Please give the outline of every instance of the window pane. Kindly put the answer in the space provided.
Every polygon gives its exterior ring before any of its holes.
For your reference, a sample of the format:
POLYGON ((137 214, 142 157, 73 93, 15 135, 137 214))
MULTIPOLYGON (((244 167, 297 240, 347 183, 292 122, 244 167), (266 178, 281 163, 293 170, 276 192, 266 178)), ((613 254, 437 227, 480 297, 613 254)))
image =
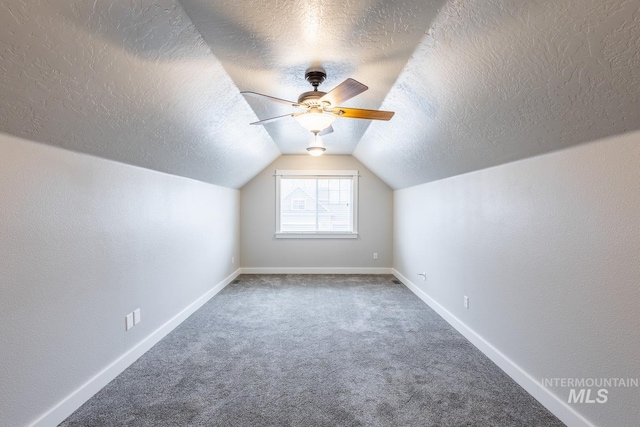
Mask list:
POLYGON ((291 209, 294 210, 306 210, 306 200, 304 199, 295 199, 295 198, 291 200, 291 209))
POLYGON ((352 196, 352 180, 343 178, 316 179, 312 178, 288 178, 282 177, 280 181, 280 217, 281 221, 280 232, 342 231, 346 232, 353 231, 353 218, 351 202, 352 196))

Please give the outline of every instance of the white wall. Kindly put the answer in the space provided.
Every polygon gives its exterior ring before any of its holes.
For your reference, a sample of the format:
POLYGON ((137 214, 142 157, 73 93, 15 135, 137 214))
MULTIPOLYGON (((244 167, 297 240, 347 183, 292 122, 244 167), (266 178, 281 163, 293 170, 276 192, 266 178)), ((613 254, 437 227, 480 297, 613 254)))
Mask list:
MULTIPOLYGON (((396 191, 394 195, 394 268, 459 320, 537 381, 543 378, 640 378, 640 223, 640 133, 633 133, 464 175, 396 191), (463 307, 463 295, 470 296, 470 310, 463 307), (416 273, 427 272, 426 283, 416 273)), ((640 415, 640 389, 609 388, 608 402, 601 404, 571 404, 573 409, 597 426, 636 426, 640 415)), ((567 402, 570 388, 556 387, 551 390, 562 402, 567 402)))
POLYGON ((238 243, 239 191, 220 187, 34 143, 0 134, 0 426, 19 426, 32 422, 60 403, 45 420, 44 425, 55 424, 121 370, 188 314, 173 318, 203 295, 209 296, 232 278, 237 265, 231 265, 231 256, 239 257, 238 243), (124 326, 125 315, 137 308, 142 310, 142 322, 126 333, 124 326))
POLYGON ((294 272, 381 272, 375 269, 390 269, 392 261, 392 190, 357 160, 351 156, 327 155, 316 157, 305 155, 285 155, 277 159, 241 189, 241 261, 244 272, 280 272, 284 270, 294 272), (359 235, 357 239, 278 239, 274 238, 275 228, 275 179, 274 174, 276 169, 301 170, 359 170, 359 218, 358 227, 359 235), (373 252, 378 252, 379 259, 373 260, 373 252))

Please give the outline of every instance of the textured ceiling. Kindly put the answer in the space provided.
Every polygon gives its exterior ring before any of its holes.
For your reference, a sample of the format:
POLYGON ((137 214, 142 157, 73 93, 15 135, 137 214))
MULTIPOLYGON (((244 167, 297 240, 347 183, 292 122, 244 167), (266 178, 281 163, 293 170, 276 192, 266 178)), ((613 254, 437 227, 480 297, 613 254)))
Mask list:
POLYGON ((323 138, 329 154, 353 154, 395 189, 515 160, 640 128, 640 0, 558 0, 554 1, 480 0, 441 1, 407 0, 280 0, 276 2, 181 0, 33 1, 0 2, 0 131, 86 153, 238 189, 281 153, 303 153, 312 136, 290 118, 262 127, 247 123, 292 111, 283 105, 243 98, 238 91, 247 89, 291 100, 311 88, 304 79, 305 69, 316 64, 324 67, 329 76, 320 89, 327 91, 349 76, 369 86, 370 90, 343 104, 350 107, 387 109, 397 112, 390 122, 337 119, 334 133, 323 138))
POLYGON ((241 186, 281 153, 263 128, 246 126, 255 116, 179 4, 174 1, 89 1, 47 0, 48 1, 0 2, 0 131, 17 135, 29 139, 165 172, 236 188, 241 186))
POLYGON ((640 128, 640 1, 570 0, 542 1, 513 1, 461 0, 447 2, 384 102, 381 108, 397 111, 392 127, 373 122, 353 154, 394 188, 401 188, 532 156, 640 128))
MULTIPOLYGON (((240 0, 232 1, 180 0, 185 10, 239 89, 257 92, 295 101, 300 93, 313 90, 304 77, 306 68, 321 65, 327 73, 327 79, 318 89, 327 92, 349 76, 369 86, 369 90, 346 102, 343 106, 374 109, 378 108, 429 27, 443 1, 407 0, 310 0, 267 2, 240 0)), ((292 117, 264 125, 283 154, 304 154, 312 134, 304 129, 292 117)), ((330 154, 351 154, 371 121, 339 119, 333 125, 335 132, 322 138, 330 154)), ((268 101, 252 98, 247 100, 259 118, 263 119, 298 111, 294 108, 268 101)))

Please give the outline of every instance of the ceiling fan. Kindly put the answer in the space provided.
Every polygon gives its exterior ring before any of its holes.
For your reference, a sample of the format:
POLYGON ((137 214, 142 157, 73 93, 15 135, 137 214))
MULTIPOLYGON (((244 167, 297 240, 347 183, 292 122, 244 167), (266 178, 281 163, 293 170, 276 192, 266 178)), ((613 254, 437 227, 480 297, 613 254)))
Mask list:
POLYGON ((376 110, 359 109, 339 106, 339 104, 350 99, 367 90, 367 86, 351 78, 345 80, 329 92, 318 91, 318 86, 326 79, 326 74, 323 70, 311 69, 306 71, 305 76, 306 80, 313 86, 313 90, 301 94, 296 102, 248 91, 240 92, 246 96, 258 97, 288 105, 305 110, 266 119, 251 123, 251 125, 264 125, 288 117, 293 117, 306 129, 319 136, 333 132, 331 125, 337 117, 376 120, 390 120, 395 112, 376 110))

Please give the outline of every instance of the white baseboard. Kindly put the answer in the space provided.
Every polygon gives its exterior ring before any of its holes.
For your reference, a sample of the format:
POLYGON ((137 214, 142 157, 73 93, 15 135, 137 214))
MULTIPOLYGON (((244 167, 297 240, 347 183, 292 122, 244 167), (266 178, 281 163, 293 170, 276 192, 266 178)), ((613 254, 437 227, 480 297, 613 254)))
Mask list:
POLYGON ((545 388, 534 378, 482 337, 427 294, 394 268, 391 273, 423 301, 474 345, 508 375, 551 412, 563 422, 569 426, 593 427, 592 423, 555 395, 545 388))
POLYGON ((70 415, 95 394, 116 377, 187 318, 223 289, 240 274, 240 269, 238 269, 165 323, 153 332, 134 347, 125 353, 53 407, 30 424, 33 427, 43 427, 56 426, 70 415))
POLYGON ((240 268, 242 274, 392 274, 392 268, 359 268, 357 267, 351 268, 318 267, 277 267, 273 268, 269 267, 261 268, 260 267, 254 268, 240 268))

